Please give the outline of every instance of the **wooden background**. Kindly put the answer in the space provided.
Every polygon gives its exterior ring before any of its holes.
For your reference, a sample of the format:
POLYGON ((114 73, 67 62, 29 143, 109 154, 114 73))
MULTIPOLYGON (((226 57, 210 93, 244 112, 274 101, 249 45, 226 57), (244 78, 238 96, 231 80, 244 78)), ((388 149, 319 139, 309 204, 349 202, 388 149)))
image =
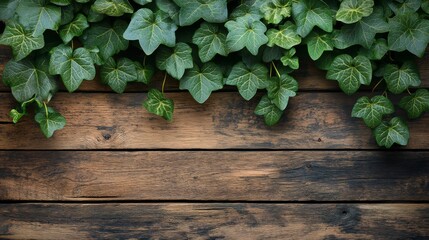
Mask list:
MULTIPOLYGON (((429 239, 429 114, 410 123, 411 138, 408 147, 397 147, 389 151, 378 149, 370 131, 361 120, 350 117, 352 107, 359 94, 349 97, 340 92, 335 82, 324 80, 324 73, 303 61, 302 69, 295 75, 301 87, 297 97, 292 99, 280 124, 266 128, 263 119, 252 114, 259 97, 246 103, 233 88, 214 93, 204 106, 197 104, 188 93, 179 91, 175 80, 169 80, 167 96, 175 100, 174 122, 168 123, 146 112, 141 106, 147 88, 132 83, 125 94, 115 94, 95 81, 86 81, 77 93, 69 94, 62 89, 54 98, 51 104, 67 118, 67 126, 48 140, 43 137, 30 116, 15 126, 8 116, 9 110, 16 105, 7 87, 0 86, 0 239, 264 239, 429 239)), ((429 87, 429 53, 420 62, 423 86, 429 87)), ((0 46, 0 73, 10 57, 10 49, 0 46)), ((361 94, 371 95, 371 88, 364 88, 361 94)), ((153 85, 159 87, 159 79, 153 85)))

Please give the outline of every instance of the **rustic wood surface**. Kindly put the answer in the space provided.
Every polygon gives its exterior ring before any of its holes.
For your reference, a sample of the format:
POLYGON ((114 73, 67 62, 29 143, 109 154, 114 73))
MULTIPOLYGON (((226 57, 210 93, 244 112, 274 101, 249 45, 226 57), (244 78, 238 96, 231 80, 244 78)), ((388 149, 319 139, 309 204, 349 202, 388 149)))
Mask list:
MULTIPOLYGON (((264 126, 262 118, 252 114, 261 94, 248 102, 242 99, 233 87, 214 93, 204 105, 197 104, 187 92, 179 91, 177 81, 172 79, 167 80, 166 94, 175 100, 174 122, 170 123, 148 113, 141 107, 147 88, 139 84, 131 84, 124 94, 116 94, 96 81, 85 81, 77 93, 68 94, 62 86, 50 104, 60 111, 67 119, 67 126, 51 139, 45 139, 29 115, 15 126, 7 114, 16 104, 8 88, 0 83, 0 196, 0 239, 250 239, 413 239, 418 240, 429 239, 429 114, 409 123, 411 138, 408 146, 385 150, 377 148, 370 131, 361 120, 350 117, 352 107, 359 94, 350 97, 340 92, 336 82, 323 79, 325 74, 307 62, 301 62, 302 69, 295 75, 300 84, 300 93, 293 99, 279 125, 272 127, 264 126)), ((419 63, 423 87, 429 87, 429 53, 419 63)), ((10 49, 0 45, 0 77, 5 64, 10 58, 10 49)), ((163 75, 158 73, 152 86, 159 88, 163 75)), ((372 86, 364 87, 361 94, 371 95, 372 86)), ((381 85, 376 91, 384 91, 381 85)))

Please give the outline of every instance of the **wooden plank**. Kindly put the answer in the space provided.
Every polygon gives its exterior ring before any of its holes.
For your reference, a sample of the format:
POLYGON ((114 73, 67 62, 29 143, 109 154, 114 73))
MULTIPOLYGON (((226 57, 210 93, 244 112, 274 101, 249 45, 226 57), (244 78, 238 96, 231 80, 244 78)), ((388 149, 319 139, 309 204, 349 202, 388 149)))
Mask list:
POLYGON ((0 238, 11 239, 172 239, 327 239, 429 239, 429 204, 268 204, 223 204, 219 203, 193 204, 187 203, 141 204, 0 204, 0 238))
MULTIPOLYGON (((54 137, 47 140, 43 138, 36 123, 29 117, 17 125, 13 125, 7 113, 15 104, 9 93, 2 93, 0 105, 0 135, 0 149, 187 149, 191 148, 208 149, 378 149, 369 129, 365 126, 362 120, 350 117, 352 107, 358 96, 350 97, 340 93, 302 93, 292 99, 284 117, 279 124, 273 127, 266 127, 261 117, 255 116, 253 112, 260 97, 247 102, 236 93, 216 93, 203 105, 196 103, 189 94, 177 93, 166 94, 175 101, 175 113, 173 122, 169 123, 149 113, 140 106, 146 93, 109 94, 101 93, 90 93, 58 94, 50 104, 58 109, 66 118, 68 123, 64 129, 55 133, 54 137)), ((429 145, 427 122, 429 117, 427 113, 424 117, 410 123, 411 138, 407 149, 427 149, 429 145)))
POLYGON ((110 152, 104 151, 91 152, 79 151, 39 151, 33 152, 21 151, 15 152, 0 152, 0 200, 40 200, 44 201, 57 200, 80 201, 117 200, 178 200, 258 201, 429 201, 429 152, 362 152, 350 151, 331 152, 323 151, 251 152, 175 151, 125 152, 119 151, 110 152))

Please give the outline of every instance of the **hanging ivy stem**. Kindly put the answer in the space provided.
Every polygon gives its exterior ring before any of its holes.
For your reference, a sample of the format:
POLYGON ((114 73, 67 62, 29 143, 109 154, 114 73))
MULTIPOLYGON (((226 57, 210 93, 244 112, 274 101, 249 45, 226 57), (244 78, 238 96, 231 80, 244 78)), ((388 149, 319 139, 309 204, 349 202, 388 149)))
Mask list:
POLYGON ((381 80, 377 82, 377 84, 373 87, 372 92, 376 91, 375 90, 383 80, 382 78, 381 80))
POLYGON ((279 78, 281 77, 281 75, 278 70, 276 66, 272 60, 271 64, 272 62, 272 66, 273 66, 276 73, 279 78))
POLYGON ((164 95, 164 89, 167 77, 167 76, 166 72, 164 75, 162 87, 162 92, 164 95))
POLYGON ((407 87, 407 91, 409 95, 413 95, 412 94, 408 88, 407 87))
POLYGON ((43 102, 45 110, 45 114, 48 119, 48 114, 49 116, 48 112, 48 109, 46 103, 47 102, 43 102))

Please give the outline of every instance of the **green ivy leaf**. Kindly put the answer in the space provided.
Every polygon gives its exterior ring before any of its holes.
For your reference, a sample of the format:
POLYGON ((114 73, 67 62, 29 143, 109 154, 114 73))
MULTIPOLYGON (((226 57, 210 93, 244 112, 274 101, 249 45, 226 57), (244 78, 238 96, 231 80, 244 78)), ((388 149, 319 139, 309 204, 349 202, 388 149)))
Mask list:
POLYGON ((128 82, 131 82, 137 80, 137 73, 136 66, 134 62, 127 58, 123 58, 119 59, 117 64, 113 58, 109 58, 101 68, 100 73, 101 81, 105 84, 109 85, 115 92, 120 93, 124 92, 125 89, 128 82))
POLYGON ((344 23, 349 24, 357 22, 363 18, 369 16, 373 11, 374 1, 372 0, 346 0, 342 1, 339 9, 336 14, 336 20, 340 21, 344 23))
POLYGON ((179 14, 180 10, 179 6, 172 1, 174 0, 159 0, 155 1, 157 7, 162 11, 168 14, 171 19, 173 20, 176 25, 179 25, 179 14))
POLYGON ((20 104, 22 105, 15 109, 11 109, 9 116, 11 117, 14 124, 18 123, 21 118, 27 114, 27 105, 33 103, 35 100, 35 98, 31 98, 31 99, 20 104))
POLYGON ((203 19, 208 22, 215 23, 222 23, 226 21, 228 16, 227 5, 227 0, 201 0, 197 1, 193 0, 173 0, 180 8, 179 16, 179 20, 180 26, 187 26, 191 25, 200 19, 203 19))
POLYGON ((292 22, 288 21, 286 23, 280 26, 280 30, 274 29, 269 29, 267 32, 268 41, 267 46, 272 47, 275 45, 285 49, 289 49, 301 43, 301 38, 296 32, 296 27, 292 22))
POLYGON ((268 88, 267 86, 268 95, 269 99, 281 110, 283 110, 287 107, 289 100, 290 97, 292 97, 296 96, 296 93, 298 89, 298 82, 292 77, 286 74, 283 74, 279 77, 273 77, 269 83, 268 88))
POLYGON ((413 13, 415 14, 398 15, 390 19, 389 20, 389 25, 390 31, 388 35, 388 43, 390 50, 401 52, 402 51, 407 50, 417 56, 422 57, 429 42, 429 20, 425 19, 421 19, 417 13, 413 13))
POLYGON ((264 116, 265 125, 272 126, 279 122, 280 119, 283 113, 275 104, 273 104, 267 95, 264 95, 261 99, 256 108, 254 112, 257 115, 264 116))
POLYGON ((146 55, 150 55, 158 48, 161 43, 169 47, 173 47, 176 41, 175 34, 177 27, 172 21, 166 13, 160 11, 153 13, 150 9, 142 8, 133 14, 131 21, 123 35, 125 39, 130 40, 139 40, 140 45, 145 53, 146 55))
POLYGON ((173 117, 174 105, 173 101, 170 99, 164 97, 164 94, 159 91, 155 89, 150 89, 148 93, 148 98, 143 102, 143 106, 151 113, 158 115, 169 121, 171 121, 173 117))
POLYGON ((378 95, 370 99, 365 96, 358 99, 353 108, 352 113, 352 117, 362 118, 367 126, 371 128, 374 128, 381 124, 383 115, 390 114, 394 113, 394 107, 391 101, 387 98, 383 96, 378 95))
POLYGON ((55 79, 46 71, 46 67, 39 65, 35 65, 28 60, 17 61, 11 60, 5 65, 5 68, 3 74, 3 81, 7 86, 11 87, 12 93, 15 98, 18 102, 23 102, 28 100, 35 96, 37 100, 42 101, 49 99, 51 95, 56 89, 55 79))
POLYGON ((211 62, 206 64, 205 64, 200 68, 196 65, 191 69, 186 71, 186 73, 180 81, 180 89, 182 90, 187 89, 198 103, 204 103, 209 97, 213 91, 218 90, 223 88, 223 77, 221 68, 211 62))
POLYGON ((46 138, 50 138, 56 130, 59 130, 63 128, 66 124, 66 119, 59 113, 49 106, 46 111, 42 107, 39 111, 35 116, 35 121, 40 124, 39 125, 42 132, 45 136, 46 138))
POLYGON ((152 2, 152 0, 132 0, 135 2, 140 5, 142 5, 142 6, 152 2))
POLYGON ((56 47, 51 50, 50 66, 49 68, 50 74, 60 74, 64 84, 69 92, 73 92, 79 87, 83 80, 90 80, 94 79, 96 72, 93 61, 91 57, 90 53, 87 49, 83 48, 78 48, 74 50, 71 47, 63 45, 59 45, 61 46, 56 47))
POLYGON ((297 24, 297 33, 302 37, 306 37, 312 30, 316 26, 327 32, 332 32, 333 28, 334 16, 335 12, 323 1, 315 0, 305 0, 301 1, 297 1, 293 3, 292 11, 294 20, 297 24))
POLYGON ((296 50, 295 48, 291 48, 291 49, 286 51, 284 55, 284 56, 280 57, 282 58, 280 59, 283 65, 283 66, 288 67, 295 70, 299 68, 299 61, 298 57, 295 56, 296 50))
POLYGON ((7 20, 13 17, 13 15, 14 15, 19 3, 20 3, 20 0, 2 0, 0 3, 0 20, 7 20))
POLYGON ((411 86, 415 87, 419 86, 421 82, 419 74, 417 67, 413 62, 407 61, 399 69, 399 66, 393 64, 389 64, 385 66, 384 70, 384 74, 383 76, 386 82, 389 91, 395 94, 399 94, 406 90, 407 88, 411 86))
POLYGON ((401 14, 407 14, 414 13, 419 9, 421 4, 421 0, 403 0, 399 1, 390 1, 389 0, 388 5, 391 9, 396 15, 401 14))
POLYGON ((268 0, 261 5, 260 10, 263 14, 264 15, 264 19, 269 23, 274 24, 278 24, 285 18, 290 17, 291 13, 292 4, 291 1, 287 0, 268 0))
POLYGON ((96 12, 110 16, 121 16, 126 13, 133 13, 134 11, 133 7, 132 6, 128 1, 129 0, 96 0, 92 6, 91 9, 96 12))
POLYGON ((141 82, 147 85, 149 84, 153 76, 155 71, 153 66, 151 65, 142 65, 138 62, 133 62, 135 63, 137 76, 136 80, 137 82, 141 82))
POLYGON ((61 8, 57 6, 51 4, 46 0, 26 0, 22 2, 21 0, 16 12, 19 17, 20 22, 26 29, 30 29, 34 32, 31 34, 35 37, 42 35, 46 29, 57 30, 60 24, 61 20, 61 8))
POLYGON ((387 43, 388 42, 384 39, 377 39, 372 45, 370 48, 370 49, 363 48, 359 51, 359 55, 362 55, 367 57, 371 60, 380 60, 385 56, 389 49, 387 43))
POLYGON ((307 45, 308 52, 311 59, 316 60, 320 58, 325 51, 332 51, 334 46, 334 44, 329 34, 321 34, 317 31, 313 31, 305 38, 305 42, 307 45))
POLYGON ((103 61, 104 61, 123 50, 127 49, 129 44, 128 40, 124 39, 122 36, 127 26, 126 22, 121 20, 117 20, 111 25, 106 21, 99 23, 92 24, 85 32, 81 39, 86 49, 99 48, 99 55, 103 61))
POLYGON ((69 23, 74 19, 75 15, 75 5, 67 5, 69 6, 62 7, 61 10, 61 19, 60 26, 61 26, 65 25, 69 23))
POLYGON ((424 112, 428 112, 429 110, 429 91, 426 89, 418 89, 417 91, 409 96, 407 96, 403 97, 399 103, 399 107, 405 110, 406 111, 409 118, 414 119, 420 117, 424 112))
POLYGON ((327 79, 331 80, 335 80, 339 82, 339 86, 346 94, 350 95, 356 92, 359 88, 361 84, 368 85, 371 83, 372 75, 372 68, 371 63, 369 59, 363 56, 358 56, 354 58, 347 54, 343 54, 336 57, 327 73, 327 79))
POLYGON ((233 52, 238 51, 246 47, 252 55, 257 55, 260 47, 268 42, 268 38, 264 34, 267 29, 265 25, 260 21, 254 21, 250 18, 240 18, 235 21, 233 20, 226 22, 225 26, 228 30, 227 40, 227 44, 229 51, 233 52))
POLYGON ((382 122, 379 126, 374 129, 374 133, 378 146, 384 146, 389 149, 394 143, 401 145, 407 145, 409 138, 409 132, 407 124, 402 120, 398 117, 394 117, 388 122, 382 122))
POLYGON ((426 13, 429 14, 429 1, 426 1, 422 3, 421 6, 422 10, 426 13))
POLYGON ((21 60, 27 56, 33 51, 37 49, 40 49, 44 47, 44 40, 43 36, 34 37, 31 32, 29 32, 23 28, 20 24, 14 21, 9 21, 6 26, 5 30, 0 37, 0 44, 8 45, 12 47, 14 57, 17 61, 21 60))
MULTIPOLYGON (((266 46, 264 49, 262 57, 263 62, 269 63, 275 60, 280 60, 280 59, 283 55, 283 49, 280 49, 282 48, 276 46, 270 47, 266 46)), ((295 48, 293 48, 287 51, 288 52, 295 48)))
POLYGON ((193 67, 192 54, 191 56, 192 50, 187 44, 181 42, 176 44, 176 45, 173 49, 165 47, 160 48, 156 56, 156 66, 161 70, 166 70, 173 78, 180 79, 184 75, 185 69, 191 68, 193 67))
POLYGON ((198 46, 199 50, 199 56, 202 62, 207 62, 211 60, 217 53, 223 56, 227 56, 228 52, 226 44, 226 34, 228 33, 217 25, 208 23, 202 23, 199 29, 196 30, 191 41, 198 46))
POLYGON ((59 6, 67 6, 71 4, 72 2, 72 0, 50 0, 50 2, 59 6))
POLYGON ((244 3, 246 4, 241 4, 233 10, 230 16, 231 21, 232 20, 236 20, 239 18, 249 18, 253 20, 254 21, 260 20, 262 17, 262 15, 259 9, 259 7, 249 6, 251 5, 244 3))
POLYGON ((251 66, 247 66, 242 62, 238 62, 240 63, 235 64, 232 69, 225 83, 229 85, 234 85, 238 87, 239 92, 244 99, 249 100, 254 97, 258 89, 262 89, 268 87, 268 72, 267 68, 263 65, 259 64, 255 64, 251 66))
POLYGON ((68 24, 61 27, 59 31, 59 35, 65 44, 69 43, 74 37, 77 37, 82 35, 83 31, 89 27, 89 25, 86 18, 83 14, 77 14, 73 21, 68 24))

